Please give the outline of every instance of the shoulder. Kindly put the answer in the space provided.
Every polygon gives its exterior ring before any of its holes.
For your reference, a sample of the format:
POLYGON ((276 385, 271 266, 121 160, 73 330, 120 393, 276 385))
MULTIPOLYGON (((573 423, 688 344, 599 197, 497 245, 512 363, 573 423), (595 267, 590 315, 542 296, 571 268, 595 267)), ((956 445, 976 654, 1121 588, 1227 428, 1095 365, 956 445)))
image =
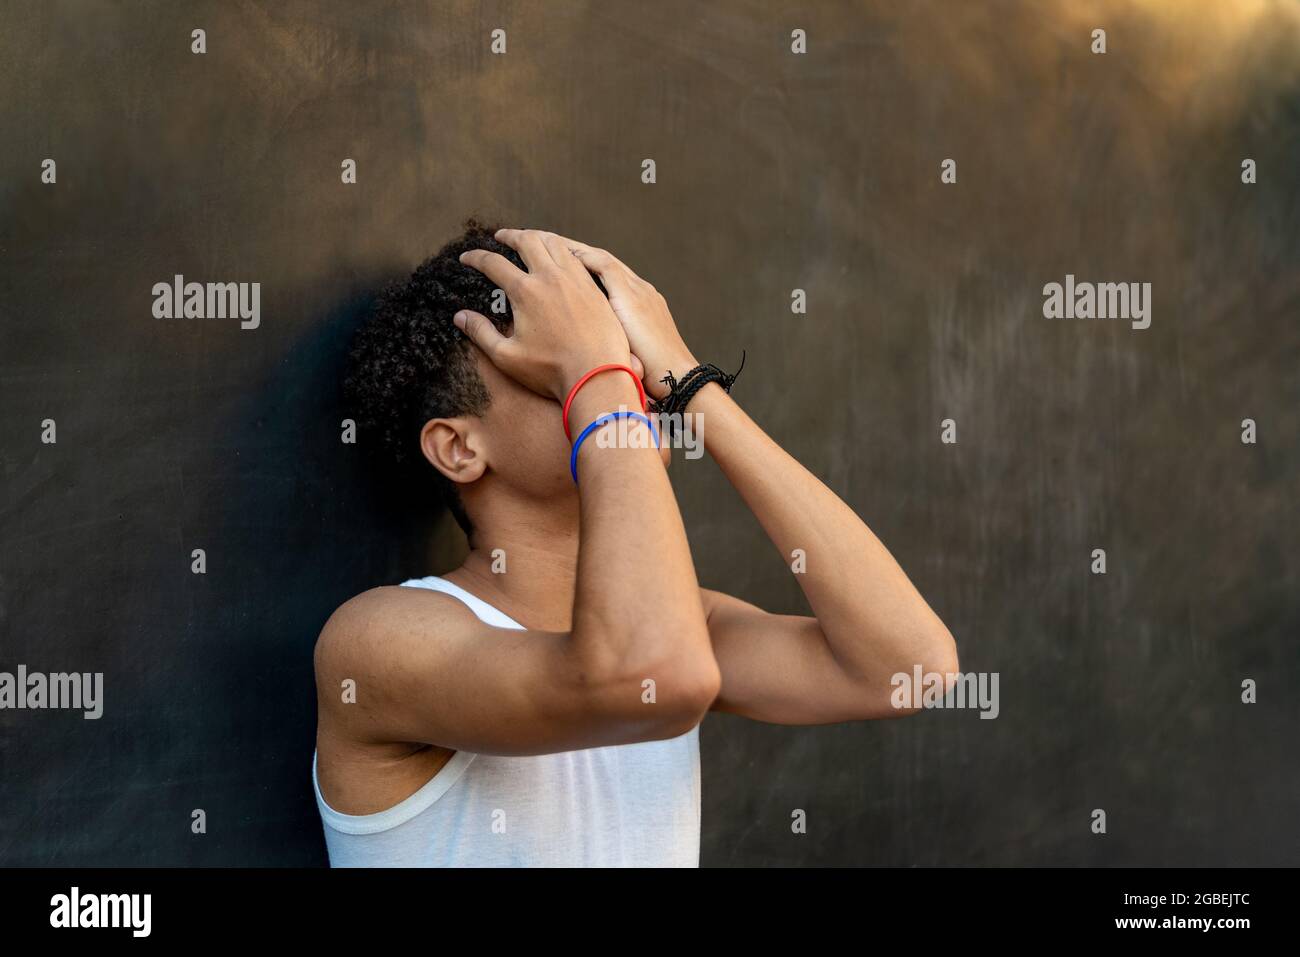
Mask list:
POLYGON ((425 588, 398 586, 381 586, 362 592, 340 605, 324 624, 315 645, 314 658, 317 673, 351 661, 372 660, 375 652, 385 651, 391 654, 409 640, 432 632, 452 635, 477 623, 477 619, 463 603, 446 594, 425 588))

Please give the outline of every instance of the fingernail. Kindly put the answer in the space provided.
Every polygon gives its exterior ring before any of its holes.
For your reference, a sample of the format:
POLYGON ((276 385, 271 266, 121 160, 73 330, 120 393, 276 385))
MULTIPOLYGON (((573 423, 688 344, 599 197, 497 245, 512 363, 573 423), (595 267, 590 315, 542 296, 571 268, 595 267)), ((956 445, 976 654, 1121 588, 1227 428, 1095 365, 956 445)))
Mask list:
POLYGON ((459 311, 453 315, 453 323, 459 328, 463 328, 465 324, 467 316, 464 311, 459 311))

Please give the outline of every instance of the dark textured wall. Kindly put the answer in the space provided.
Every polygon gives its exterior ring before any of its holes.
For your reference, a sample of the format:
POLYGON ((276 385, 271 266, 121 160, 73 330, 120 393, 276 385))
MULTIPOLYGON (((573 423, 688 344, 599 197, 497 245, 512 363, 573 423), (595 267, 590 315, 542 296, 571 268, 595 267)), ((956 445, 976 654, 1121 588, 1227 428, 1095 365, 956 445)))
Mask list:
MULTIPOLYGON (((712 716, 704 724, 704 864, 1293 864, 1300 860, 1297 552, 1300 20, 1293 2, 985 3, 105 3, 6 4, 0 34, 0 670, 104 671, 105 715, 0 710, 0 864, 305 864, 325 861, 308 775, 315 720, 310 650, 327 613, 357 590, 443 569, 461 546, 432 511, 403 512, 375 488, 340 435, 336 377, 348 335, 379 282, 407 271, 473 214, 556 229, 613 249, 663 290, 696 353, 727 366, 749 351, 737 396, 755 418, 866 517, 957 636, 964 669, 1000 673, 1000 718, 948 710, 901 721, 790 730, 712 716), (1152 326, 1044 320, 1041 288, 1064 277, 1153 283, 1152 326), (261 282, 262 325, 153 319, 151 286, 179 272, 191 280, 261 282), (506 55, 488 51, 494 27, 508 30, 506 55), (808 315, 790 313, 793 288, 807 290, 808 315), (808 54, 790 53, 792 29, 808 31, 808 54), (342 159, 358 161, 358 184, 340 183, 342 159), (1108 811, 1108 834, 1090 833, 1092 809, 1108 811), (944 158, 958 160, 958 183, 939 183, 944 158), (190 834, 192 809, 207 811, 208 834, 190 834), (207 550, 207 575, 190 573, 192 549, 207 550), (1090 53, 1093 28, 1107 29, 1108 53, 1090 53), (1241 443, 1241 419, 1258 422, 1258 444, 1241 443), (957 445, 940 444, 943 418, 957 421, 957 445), (1258 161, 1258 184, 1240 182, 1244 157, 1258 161), (808 834, 790 833, 794 808, 808 811, 808 834), (1096 547, 1107 549, 1108 574, 1088 570, 1096 547), (207 30, 207 54, 190 53, 193 28, 207 30), (57 184, 40 183, 43 159, 57 160, 57 184), (645 157, 657 160, 658 183, 639 181, 645 157), (41 443, 42 420, 57 421, 57 445, 41 443), (1259 703, 1240 702, 1246 678, 1258 681, 1259 703)), ((703 582, 781 611, 803 610, 796 582, 712 464, 679 462, 673 471, 703 582)))

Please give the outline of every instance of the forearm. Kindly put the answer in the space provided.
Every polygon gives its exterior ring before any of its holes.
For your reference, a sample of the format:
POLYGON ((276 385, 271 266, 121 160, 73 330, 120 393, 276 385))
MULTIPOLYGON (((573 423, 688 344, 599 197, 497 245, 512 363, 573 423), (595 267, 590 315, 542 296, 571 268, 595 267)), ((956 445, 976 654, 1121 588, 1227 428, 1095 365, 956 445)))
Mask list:
POLYGON ((758 520, 787 563, 793 562, 796 549, 802 551, 804 567, 798 581, 837 661, 851 674, 874 682, 919 663, 927 670, 944 671, 956 663, 950 635, 882 543, 851 508, 776 443, 716 384, 709 384, 693 399, 689 412, 703 416, 705 446, 758 520))
MULTIPOLYGON (((579 451, 580 541, 572 635, 579 654, 595 673, 654 679, 659 687, 693 681, 697 671, 716 672, 693 564, 680 513, 659 452, 653 448, 645 425, 633 420, 615 421, 590 433, 579 451), (630 439, 645 439, 645 448, 600 447, 600 430, 617 430, 622 423, 630 439)), ((623 408, 640 410, 637 393, 626 376, 611 373, 596 377, 577 394, 570 415, 574 438, 600 415, 623 408)), ((665 687, 662 694, 671 698, 677 688, 665 687)))

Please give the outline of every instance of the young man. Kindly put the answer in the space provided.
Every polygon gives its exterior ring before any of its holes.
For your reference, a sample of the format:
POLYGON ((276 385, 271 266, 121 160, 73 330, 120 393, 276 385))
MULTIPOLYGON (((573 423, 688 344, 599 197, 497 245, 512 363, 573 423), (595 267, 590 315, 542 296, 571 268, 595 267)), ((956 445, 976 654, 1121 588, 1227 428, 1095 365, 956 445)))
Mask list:
POLYGON ((699 363, 679 333, 662 295, 611 254, 544 231, 472 228, 384 295, 356 340, 347 387, 364 442, 376 441, 437 479, 471 543, 468 559, 450 574, 370 590, 341 605, 322 630, 315 654, 319 709, 315 784, 332 866, 698 866, 700 821, 698 723, 711 708, 779 724, 815 724, 897 716, 890 679, 897 672, 957 672, 955 642, 878 539, 840 499, 768 437, 716 381, 696 391, 685 411, 702 418, 704 444, 787 562, 801 549, 807 569, 797 577, 813 616, 777 615, 699 585, 666 467, 669 454, 631 436, 646 425, 627 416, 592 430, 579 446, 574 483, 562 405, 574 440, 606 412, 642 409, 635 374, 657 400, 699 363), (509 299, 504 314, 491 310, 497 288, 509 299), (635 369, 601 371, 573 390, 590 370, 613 364, 635 369))

